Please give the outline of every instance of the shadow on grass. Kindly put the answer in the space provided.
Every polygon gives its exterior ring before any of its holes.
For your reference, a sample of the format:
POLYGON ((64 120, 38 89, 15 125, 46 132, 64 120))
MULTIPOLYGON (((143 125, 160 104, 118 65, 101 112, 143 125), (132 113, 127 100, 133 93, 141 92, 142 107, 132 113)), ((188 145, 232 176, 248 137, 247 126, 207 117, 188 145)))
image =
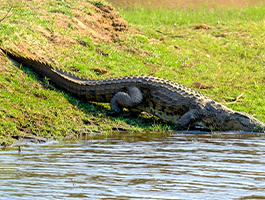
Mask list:
MULTIPOLYGON (((96 117, 103 117, 113 121, 119 120, 125 122, 127 125, 134 126, 144 129, 148 130, 159 131, 163 131, 174 130, 175 126, 174 125, 170 125, 164 122, 158 118, 152 115, 146 114, 140 114, 138 115, 134 113, 130 112, 126 109, 123 110, 122 114, 116 117, 112 117, 107 115, 107 111, 109 108, 109 104, 107 103, 99 103, 82 100, 78 99, 70 94, 66 94, 65 96, 69 102, 70 103, 86 114, 89 115, 96 117)), ((128 131, 124 128, 119 126, 117 127, 113 127, 112 130, 121 131, 128 131)))
MULTIPOLYGON (((100 103, 92 102, 85 100, 77 98, 69 93, 65 92, 58 87, 53 85, 49 83, 48 79, 42 77, 38 74, 28 67, 21 64, 12 59, 10 60, 18 67, 22 70, 32 79, 38 82, 42 85, 43 89, 49 90, 53 90, 57 92, 62 96, 67 99, 69 103, 76 107, 79 110, 89 116, 92 116, 99 119, 105 118, 113 122, 119 120, 130 126, 140 128, 144 130, 159 131, 166 131, 173 130, 176 128, 174 125, 170 125, 164 122, 155 116, 142 114, 136 115, 132 113, 125 109, 122 114, 116 117, 107 116, 107 111, 109 107, 107 103, 100 103)), ((115 126, 112 125, 112 130, 117 131, 127 131, 127 129, 121 125, 115 126)), ((90 125, 84 121, 83 121, 84 125, 90 125)))

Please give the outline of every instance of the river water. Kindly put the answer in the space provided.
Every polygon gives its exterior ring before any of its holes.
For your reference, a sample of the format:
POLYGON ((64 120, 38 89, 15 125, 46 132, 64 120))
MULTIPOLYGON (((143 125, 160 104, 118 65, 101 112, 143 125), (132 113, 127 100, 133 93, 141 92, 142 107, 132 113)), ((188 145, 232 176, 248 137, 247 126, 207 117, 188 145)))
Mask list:
POLYGON ((42 144, 21 144, 21 152, 18 151, 18 144, 11 147, 0 149, 0 199, 265 199, 265 137, 251 134, 233 133, 204 134, 156 133, 145 133, 137 135, 133 135, 126 133, 121 133, 110 136, 97 137, 73 141, 53 142, 42 144))

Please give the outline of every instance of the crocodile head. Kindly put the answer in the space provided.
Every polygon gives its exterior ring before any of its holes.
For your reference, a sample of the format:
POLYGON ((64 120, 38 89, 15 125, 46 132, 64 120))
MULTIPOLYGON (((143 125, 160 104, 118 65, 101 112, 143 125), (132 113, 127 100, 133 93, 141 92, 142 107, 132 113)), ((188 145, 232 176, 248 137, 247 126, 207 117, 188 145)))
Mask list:
POLYGON ((230 115, 226 117, 225 116, 224 123, 223 121, 225 127, 230 130, 240 130, 250 132, 264 132, 265 130, 265 123, 262 122, 253 117, 252 116, 242 112, 241 113, 237 112, 235 112, 230 115))

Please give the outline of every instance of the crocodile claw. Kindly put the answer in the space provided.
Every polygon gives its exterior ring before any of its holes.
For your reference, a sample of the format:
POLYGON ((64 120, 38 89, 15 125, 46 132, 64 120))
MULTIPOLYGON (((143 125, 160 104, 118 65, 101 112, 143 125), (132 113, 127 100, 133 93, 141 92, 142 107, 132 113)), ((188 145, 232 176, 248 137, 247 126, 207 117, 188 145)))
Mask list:
POLYGON ((110 116, 115 117, 121 114, 122 110, 121 110, 118 112, 112 109, 107 111, 107 115, 110 116))

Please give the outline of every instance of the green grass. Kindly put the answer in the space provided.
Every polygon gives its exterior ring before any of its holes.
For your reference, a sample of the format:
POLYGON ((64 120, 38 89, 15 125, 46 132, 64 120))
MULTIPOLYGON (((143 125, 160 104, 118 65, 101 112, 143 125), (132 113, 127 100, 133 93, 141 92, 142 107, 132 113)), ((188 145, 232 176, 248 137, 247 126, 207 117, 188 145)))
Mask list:
POLYGON ((264 10, 264 6, 243 8, 239 9, 235 8, 217 8, 219 7, 208 9, 203 6, 199 8, 195 9, 181 9, 175 8, 173 9, 159 8, 156 9, 144 7, 137 6, 125 9, 121 8, 120 7, 119 12, 124 18, 130 22, 135 25, 140 25, 156 27, 163 26, 175 26, 179 27, 184 26, 205 22, 210 23, 222 23, 241 22, 246 23, 250 21, 256 22, 264 19, 265 15, 264 10))
MULTIPOLYGON (((52 0, 37 2, 15 2, 12 15, 0 23, 0 46, 13 48, 23 44, 32 55, 41 55, 51 59, 53 64, 84 77, 99 79, 136 74, 150 74, 172 80, 192 88, 221 103, 225 103, 243 93, 243 97, 237 103, 227 105, 232 109, 252 114, 260 120, 265 121, 264 103, 265 89, 265 61, 265 40, 265 6, 255 7, 250 7, 243 9, 226 9, 216 8, 208 10, 202 7, 198 9, 156 9, 136 7, 128 9, 117 9, 123 18, 129 22, 129 31, 121 33, 118 39, 107 42, 95 42, 90 32, 82 33, 77 29, 73 19, 87 19, 86 17, 97 12, 90 5, 88 1, 65 1, 52 0), (56 34, 60 36, 60 44, 55 43, 44 34, 56 34), (210 89, 199 89, 194 86, 195 81, 214 87, 210 89), (195 29, 196 24, 208 24, 209 29, 195 29), (109 72, 104 74, 93 70, 94 67, 105 69, 109 72), (105 52, 107 56, 99 55, 98 50, 105 52), (81 40, 87 45, 79 45, 81 40)), ((47 80, 40 79, 31 71, 22 66, 22 70, 14 66, 11 62, 3 61, 0 69, 0 143, 8 143, 13 142, 11 136, 18 135, 32 134, 59 139, 71 136, 75 137, 83 133, 96 132, 110 133, 114 130, 125 129, 132 132, 148 130, 152 131, 156 130, 165 131, 174 130, 174 126, 170 126, 154 118, 147 117, 131 118, 117 117, 119 118, 106 117, 105 112, 109 106, 105 104, 98 104, 81 101, 52 87, 47 80)), ((0 10, 0 17, 6 13, 12 4, 5 0, 0 10)), ((96 3, 107 4, 102 1, 92 1, 96 3)))

